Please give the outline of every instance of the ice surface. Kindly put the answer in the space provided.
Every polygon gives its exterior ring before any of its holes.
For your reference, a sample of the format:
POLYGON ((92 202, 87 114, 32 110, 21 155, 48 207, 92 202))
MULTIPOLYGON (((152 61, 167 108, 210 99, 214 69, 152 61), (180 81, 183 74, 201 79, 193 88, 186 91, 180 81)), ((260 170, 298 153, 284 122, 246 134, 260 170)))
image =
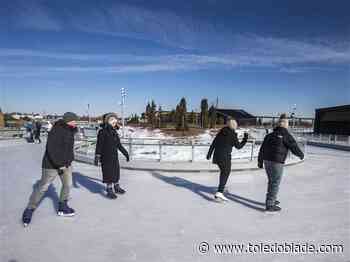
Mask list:
POLYGON ((26 205, 34 183, 41 177, 41 159, 45 145, 23 144, 13 146, 0 146, 1 181, 0 186, 0 262, 60 262, 64 261, 81 262, 139 261, 146 262, 180 261, 184 262, 201 261, 243 261, 280 262, 289 261, 328 262, 349 261, 350 197, 349 181, 350 169, 349 163, 350 154, 346 152, 310 147, 308 151, 308 158, 304 164, 286 168, 282 183, 279 197, 283 211, 277 215, 267 215, 260 210, 264 207, 258 203, 264 201, 266 186, 266 176, 264 171, 234 173, 228 183, 230 201, 224 205, 212 201, 212 195, 215 191, 218 180, 217 174, 201 173, 195 174, 167 173, 155 173, 121 170, 121 185, 127 189, 127 194, 114 201, 109 200, 104 197, 100 170, 93 166, 74 163, 74 184, 70 204, 77 210, 77 215, 74 219, 57 217, 55 213, 60 185, 59 179, 56 180, 34 215, 32 224, 24 230, 19 220, 26 205), (198 246, 203 240, 211 244, 218 243, 305 242, 335 244, 343 244, 346 252, 342 254, 294 255, 216 255, 212 250, 206 255, 199 254, 198 246))

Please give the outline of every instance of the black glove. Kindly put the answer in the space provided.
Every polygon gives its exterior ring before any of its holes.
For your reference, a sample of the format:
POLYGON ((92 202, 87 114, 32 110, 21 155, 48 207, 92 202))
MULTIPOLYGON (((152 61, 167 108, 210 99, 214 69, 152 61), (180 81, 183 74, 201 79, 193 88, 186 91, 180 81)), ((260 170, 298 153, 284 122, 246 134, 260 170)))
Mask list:
POLYGON ((94 164, 95 166, 99 166, 100 160, 100 155, 95 155, 94 164))
POLYGON ((64 173, 67 168, 68 167, 62 167, 58 169, 58 173, 60 176, 64 174, 64 173))
POLYGON ((258 164, 258 168, 262 169, 263 167, 263 163, 259 162, 258 164))
POLYGON ((244 135, 244 140, 248 140, 249 136, 249 134, 245 132, 244 135))
POLYGON ((130 158, 128 154, 126 157, 126 161, 129 162, 130 160, 130 158))
POLYGON ((209 160, 211 159, 211 156, 209 155, 207 155, 206 159, 209 160))

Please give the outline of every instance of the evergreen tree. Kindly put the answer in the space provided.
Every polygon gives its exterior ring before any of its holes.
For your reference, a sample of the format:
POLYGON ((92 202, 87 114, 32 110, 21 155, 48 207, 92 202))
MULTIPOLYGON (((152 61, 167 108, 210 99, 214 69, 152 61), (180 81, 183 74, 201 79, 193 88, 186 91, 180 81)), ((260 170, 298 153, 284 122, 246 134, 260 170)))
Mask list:
POLYGON ((177 107, 177 121, 176 126, 177 130, 181 130, 183 131, 188 130, 188 125, 186 117, 187 113, 187 105, 185 97, 184 99, 183 97, 177 107))
POLYGON ((208 104, 208 100, 206 99, 202 99, 201 104, 201 127, 204 128, 208 128, 209 122, 209 117, 208 104))
POLYGON ((146 107, 145 116, 145 117, 147 124, 148 124, 152 123, 150 122, 151 118, 151 106, 149 102, 148 102, 146 107))
POLYGON ((151 123, 153 129, 154 127, 155 129, 157 120, 156 117, 156 108, 157 108, 154 100, 152 100, 151 105, 151 123))
POLYGON ((216 124, 217 118, 216 107, 215 109, 214 105, 212 105, 209 110, 210 127, 211 128, 216 128, 216 124))

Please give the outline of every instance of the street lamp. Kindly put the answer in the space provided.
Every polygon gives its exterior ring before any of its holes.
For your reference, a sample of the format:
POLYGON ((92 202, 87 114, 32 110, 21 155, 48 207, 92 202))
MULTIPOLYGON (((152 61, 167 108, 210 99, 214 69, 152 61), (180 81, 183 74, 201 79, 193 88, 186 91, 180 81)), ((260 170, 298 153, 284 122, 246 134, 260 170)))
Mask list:
POLYGON ((295 103, 294 106, 293 106, 291 115, 293 123, 292 121, 292 124, 293 128, 295 128, 295 118, 297 107, 297 106, 295 103))
POLYGON ((91 123, 90 110, 90 105, 88 102, 87 107, 88 118, 88 122, 89 128, 91 123))
POLYGON ((121 110, 122 126, 122 136, 123 138, 125 134, 124 132, 125 128, 124 117, 124 109, 126 94, 126 90, 125 88, 121 88, 121 99, 122 97, 121 104, 121 110))

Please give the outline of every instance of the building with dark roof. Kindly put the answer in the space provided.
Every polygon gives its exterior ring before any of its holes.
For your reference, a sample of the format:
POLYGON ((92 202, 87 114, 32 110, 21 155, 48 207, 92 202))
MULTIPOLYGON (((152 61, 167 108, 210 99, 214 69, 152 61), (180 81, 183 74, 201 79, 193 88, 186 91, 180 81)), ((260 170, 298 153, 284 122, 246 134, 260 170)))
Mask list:
POLYGON ((218 108, 217 110, 216 108, 217 118, 219 119, 223 119, 223 121, 225 124, 228 118, 232 118, 236 120, 237 121, 239 125, 256 125, 257 121, 257 118, 244 110, 240 109, 222 109, 218 108))
POLYGON ((350 105, 343 105, 345 106, 340 106, 325 108, 316 109, 314 128, 314 133, 319 134, 349 135, 350 137, 350 105))

